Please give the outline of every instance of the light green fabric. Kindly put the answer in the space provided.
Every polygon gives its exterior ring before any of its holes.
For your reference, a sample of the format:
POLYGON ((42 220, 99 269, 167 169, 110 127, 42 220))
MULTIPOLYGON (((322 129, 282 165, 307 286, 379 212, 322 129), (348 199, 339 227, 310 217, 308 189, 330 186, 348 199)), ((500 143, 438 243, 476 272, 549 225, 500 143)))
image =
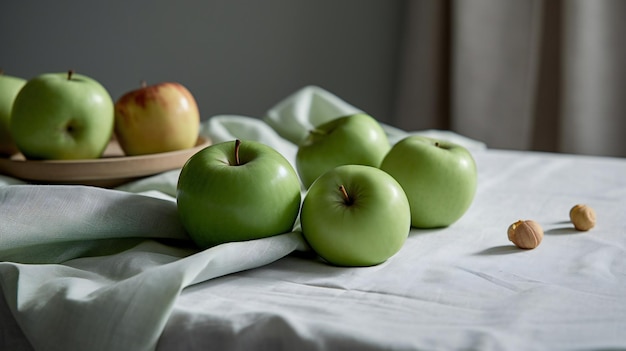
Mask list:
MULTIPOLYGON (((175 200, 176 184, 180 170, 173 170, 112 189, 78 186, 27 185, 16 179, 0 176, 0 285, 9 309, 35 350, 117 350, 153 350, 178 296, 185 287, 228 274, 261 266, 279 259, 297 250, 307 250, 306 245, 296 225, 293 232, 253 241, 223 244, 200 252, 189 239, 178 219, 175 200)), ((216 142, 237 138, 258 140, 278 149, 293 165, 297 148, 294 141, 327 111, 345 111, 347 105, 333 95, 317 87, 306 87, 270 110, 265 120, 241 116, 217 116, 202 124, 201 133, 216 142)), ((483 144, 451 134, 436 134, 455 138, 470 148, 483 148, 483 144)), ((391 140, 397 140, 408 133, 387 127, 391 140)))
POLYGON ((231 243, 200 251, 192 245, 178 219, 174 201, 120 191, 78 186, 13 185, 0 188, 0 227, 2 231, 0 253, 0 280, 6 300, 22 330, 36 350, 152 350, 169 315, 170 308, 184 287, 227 274, 267 264, 288 254, 297 248, 305 249, 301 236, 296 232, 249 242, 231 243))

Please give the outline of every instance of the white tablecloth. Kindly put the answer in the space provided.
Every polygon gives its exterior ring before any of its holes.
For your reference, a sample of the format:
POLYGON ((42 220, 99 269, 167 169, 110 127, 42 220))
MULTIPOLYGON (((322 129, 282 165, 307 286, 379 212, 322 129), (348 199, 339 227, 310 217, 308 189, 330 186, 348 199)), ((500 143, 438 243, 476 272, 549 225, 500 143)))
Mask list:
MULTIPOLYGON (((460 142, 471 148, 479 170, 478 192, 470 210, 448 229, 412 230, 402 250, 383 265, 364 268, 339 268, 320 261, 307 249, 298 231, 255 241, 227 244, 200 252, 191 245, 177 220, 174 199, 177 170, 108 190, 86 187, 12 185, 21 181, 0 176, 0 292, 0 350, 197 350, 216 349, 319 350, 323 349, 404 350, 478 349, 483 350, 587 350, 626 349, 626 225, 623 221, 626 208, 626 160, 621 159, 485 149, 484 145, 449 132, 430 131, 426 133, 460 142), (507 241, 506 228, 517 219, 534 219, 543 226, 546 237, 535 250, 520 250, 507 241), (569 222, 568 211, 575 203, 587 203, 596 209, 599 224, 589 232, 577 232, 569 222)), ((278 149, 293 162, 295 150, 294 140, 319 111, 351 112, 356 109, 320 89, 308 87, 274 107, 264 121, 240 116, 216 116, 204 124, 202 133, 218 141, 235 137, 260 140, 278 149), (289 126, 288 133, 276 126, 289 126)), ((388 127, 392 143, 407 134, 388 127)))

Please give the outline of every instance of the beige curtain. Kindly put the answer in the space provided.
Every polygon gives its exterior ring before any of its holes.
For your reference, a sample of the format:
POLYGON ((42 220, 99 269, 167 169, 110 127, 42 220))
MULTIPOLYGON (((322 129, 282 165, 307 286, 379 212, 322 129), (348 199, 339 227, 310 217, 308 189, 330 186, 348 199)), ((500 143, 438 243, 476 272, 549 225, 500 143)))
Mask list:
POLYGON ((394 124, 409 130, 436 128, 450 129, 464 135, 484 141, 492 148, 533 150, 626 157, 626 16, 626 1, 590 0, 456 0, 408 0, 398 85, 394 124))

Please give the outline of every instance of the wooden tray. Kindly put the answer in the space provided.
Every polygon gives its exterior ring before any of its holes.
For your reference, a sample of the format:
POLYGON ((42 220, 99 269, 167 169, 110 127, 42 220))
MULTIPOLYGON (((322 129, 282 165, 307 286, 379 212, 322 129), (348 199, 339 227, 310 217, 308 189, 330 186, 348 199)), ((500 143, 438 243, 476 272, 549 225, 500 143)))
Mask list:
POLYGON ((107 147, 102 157, 98 159, 78 160, 50 160, 40 161, 26 160, 23 155, 19 153, 7 158, 0 158, 0 173, 12 177, 31 183, 50 184, 73 184, 88 185, 111 188, 144 177, 175 169, 181 168, 192 155, 211 144, 210 140, 203 137, 199 137, 196 144, 193 148, 169 152, 137 156, 124 156, 123 152, 117 141, 112 140, 107 147))

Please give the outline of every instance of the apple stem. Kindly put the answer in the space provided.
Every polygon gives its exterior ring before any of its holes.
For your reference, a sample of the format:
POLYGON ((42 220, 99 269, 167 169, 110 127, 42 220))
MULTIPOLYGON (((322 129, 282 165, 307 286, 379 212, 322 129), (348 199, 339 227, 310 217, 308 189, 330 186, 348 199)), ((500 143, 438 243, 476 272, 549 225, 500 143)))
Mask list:
POLYGON ((309 132, 312 134, 324 135, 327 134, 326 132, 320 129, 314 128, 315 129, 311 129, 309 132))
POLYGON ((240 149, 241 141, 238 139, 236 139, 235 144, 235 165, 238 166, 240 165, 239 150, 240 149))
POLYGON ((346 190, 344 185, 340 185, 339 188, 340 191, 344 197, 344 203, 347 205, 351 205, 353 202, 346 190))
POLYGON ((145 80, 141 80, 140 84, 141 88, 146 88, 147 86, 147 82, 145 80))
POLYGON ((434 146, 439 147, 440 146, 439 142, 435 142, 434 146))
POLYGON ((71 80, 73 73, 74 75, 74 70, 70 69, 69 71, 68 69, 68 73, 67 80, 71 80))
POLYGON ((4 75, 4 70, 0 68, 0 75, 4 75))

